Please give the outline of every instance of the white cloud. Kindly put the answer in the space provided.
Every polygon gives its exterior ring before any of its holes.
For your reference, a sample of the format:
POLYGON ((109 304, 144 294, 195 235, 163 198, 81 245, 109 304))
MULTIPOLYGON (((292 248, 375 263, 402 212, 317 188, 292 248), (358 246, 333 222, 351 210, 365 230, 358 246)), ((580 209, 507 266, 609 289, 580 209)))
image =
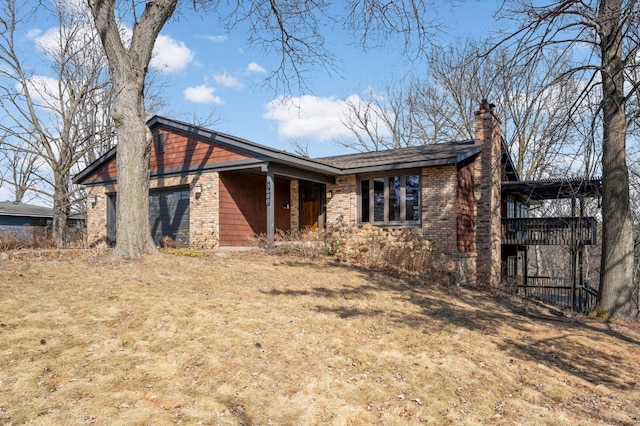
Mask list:
POLYGON ((15 199, 14 195, 11 191, 8 184, 2 184, 4 185, 0 185, 0 201, 12 201, 15 199))
POLYGON ((163 35, 159 35, 154 46, 153 56, 149 65, 159 72, 168 74, 181 72, 193 61, 194 53, 182 41, 178 41, 170 37, 163 35))
POLYGON ((32 40, 39 36, 42 32, 42 30, 38 28, 34 28, 34 29, 29 30, 26 35, 26 38, 30 40, 32 40))
POLYGON ((45 54, 49 59, 58 60, 63 56, 69 57, 71 52, 81 55, 77 60, 90 62, 103 51, 95 29, 92 22, 86 21, 78 21, 67 27, 52 27, 43 32, 34 30, 30 31, 34 45, 37 49, 45 54))
POLYGON ((226 72, 222 74, 217 74, 213 76, 215 82, 229 88, 241 89, 245 86, 238 79, 226 72))
POLYGON ((196 103, 203 103, 224 104, 224 101, 220 97, 213 94, 215 92, 215 88, 204 85, 201 85, 193 87, 188 87, 183 91, 183 95, 186 100, 196 103))
POLYGON ((214 43, 221 43, 227 40, 227 36, 223 35, 204 35, 206 36, 202 36, 198 37, 209 41, 210 41, 214 43))
POLYGON ((252 63, 248 64, 247 69, 248 72, 259 73, 266 73, 266 70, 261 66, 255 62, 250 62, 252 63))
POLYGON ((321 141, 328 141, 343 138, 353 137, 353 133, 344 124, 348 117, 349 111, 348 105, 364 102, 359 95, 353 95, 344 100, 331 97, 326 98, 313 96, 306 96, 290 98, 280 97, 269 102, 265 107, 267 111, 262 118, 278 121, 278 133, 281 137, 290 138, 310 138, 321 141))
MULTIPOLYGON (((58 80, 50 77, 39 75, 35 75, 28 79, 27 88, 33 100, 38 103, 48 105, 55 105, 60 97, 58 90, 58 80)), ((17 92, 24 93, 23 89, 21 85, 17 83, 16 88, 17 92)))

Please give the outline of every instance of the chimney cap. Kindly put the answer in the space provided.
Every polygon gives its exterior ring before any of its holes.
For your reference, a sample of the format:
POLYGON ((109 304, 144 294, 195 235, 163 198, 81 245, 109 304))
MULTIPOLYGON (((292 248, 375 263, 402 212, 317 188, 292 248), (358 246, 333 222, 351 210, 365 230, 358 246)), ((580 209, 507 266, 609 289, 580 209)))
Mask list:
POLYGON ((480 109, 483 110, 492 110, 495 108, 495 104, 491 103, 488 102, 487 98, 482 98, 480 105, 480 109))

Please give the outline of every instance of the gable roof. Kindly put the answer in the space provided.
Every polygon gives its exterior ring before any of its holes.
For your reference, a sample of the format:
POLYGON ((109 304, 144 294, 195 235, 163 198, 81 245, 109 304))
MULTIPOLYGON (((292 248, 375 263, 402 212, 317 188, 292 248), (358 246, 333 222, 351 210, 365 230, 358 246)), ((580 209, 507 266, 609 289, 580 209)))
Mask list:
MULTIPOLYGON (((324 179, 347 174, 405 169, 441 165, 454 165, 482 151, 482 144, 477 141, 469 140, 380 151, 359 153, 319 158, 308 158, 263 145, 231 135, 215 131, 176 120, 154 115, 147 123, 151 130, 161 128, 191 135, 206 141, 213 142, 248 154, 257 160, 250 163, 252 167, 262 167, 264 172, 268 168, 283 176, 324 179)), ((74 177, 72 182, 82 184, 88 179, 116 157, 117 147, 114 147, 74 177)), ((244 162, 237 166, 246 168, 248 163, 244 162)), ((186 169, 181 171, 188 173, 194 170, 186 169)))
POLYGON ((221 144, 233 147, 242 151, 246 151, 257 157, 281 163, 293 164, 304 169, 315 170, 313 171, 321 170, 331 174, 338 174, 339 170, 327 164, 308 158, 299 156, 288 152, 263 145, 241 138, 231 135, 215 131, 176 120, 158 116, 154 116, 147 123, 151 130, 161 126, 165 128, 173 129, 201 137, 206 140, 217 142, 221 144))
POLYGON ((53 208, 48 207, 26 204, 20 202, 8 201, 2 201, 0 204, 0 215, 3 216, 29 217, 52 218, 53 214, 53 208))

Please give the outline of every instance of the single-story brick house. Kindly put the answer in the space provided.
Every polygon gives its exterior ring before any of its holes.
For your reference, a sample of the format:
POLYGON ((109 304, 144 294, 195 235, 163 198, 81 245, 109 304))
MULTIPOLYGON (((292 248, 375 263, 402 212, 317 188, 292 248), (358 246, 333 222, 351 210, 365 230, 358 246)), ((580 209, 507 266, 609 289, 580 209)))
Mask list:
MULTIPOLYGON (((152 235, 156 241, 167 235, 186 245, 207 248, 250 244, 248 237, 260 233, 272 234, 278 229, 284 231, 327 226, 343 221, 356 226, 367 224, 388 228, 419 228, 457 262, 458 268, 466 275, 498 282, 501 268, 501 181, 518 180, 501 138, 500 122, 491 105, 484 100, 475 114, 476 135, 474 139, 440 144, 314 159, 305 158, 229 135, 158 116, 147 122, 154 136, 150 164, 150 208, 152 235)), ((116 152, 115 147, 74 177, 74 183, 86 185, 88 190, 87 226, 89 244, 115 239, 115 211, 117 191, 116 152)))

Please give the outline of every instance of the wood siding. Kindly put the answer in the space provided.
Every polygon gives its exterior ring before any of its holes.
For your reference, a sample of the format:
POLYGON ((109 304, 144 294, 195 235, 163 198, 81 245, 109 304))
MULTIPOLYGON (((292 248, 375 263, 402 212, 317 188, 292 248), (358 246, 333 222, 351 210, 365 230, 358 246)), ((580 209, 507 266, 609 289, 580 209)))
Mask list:
MULTIPOLYGON (((249 156, 212 142, 191 137, 179 133, 169 132, 163 129, 158 129, 153 132, 153 140, 151 145, 150 168, 150 173, 176 173, 183 169, 196 168, 214 164, 249 159, 249 156), (156 141, 159 133, 166 134, 164 153, 156 153, 156 141)), ((87 179, 86 183, 106 181, 114 181, 117 174, 117 160, 115 157, 87 179)))
MULTIPOLYGON (((250 245, 250 238, 257 234, 262 234, 266 233, 265 177, 237 172, 222 172, 220 176, 219 194, 220 200, 220 246, 245 246, 250 245)), ((275 230, 290 231, 290 218, 289 211, 286 207, 290 202, 290 186, 289 181, 281 179, 275 179, 275 230)))
POLYGON ((114 180, 117 174, 116 167, 116 162, 115 158, 111 161, 98 170, 95 174, 91 176, 87 179, 87 183, 91 183, 93 181, 110 181, 114 180))
POLYGON ((475 252, 475 219, 474 170, 474 162, 468 160, 458 166, 457 200, 456 204, 457 222, 456 226, 458 251, 468 253, 475 252))
POLYGON ((163 130, 156 130, 154 133, 154 142, 152 145, 151 157, 150 161, 152 173, 157 172, 161 173, 167 171, 172 171, 178 169, 198 167, 218 163, 241 160, 251 158, 243 154, 231 150, 209 141, 205 141, 177 133, 170 133, 163 130), (162 153, 156 153, 156 138, 159 133, 166 133, 165 151, 162 153))

